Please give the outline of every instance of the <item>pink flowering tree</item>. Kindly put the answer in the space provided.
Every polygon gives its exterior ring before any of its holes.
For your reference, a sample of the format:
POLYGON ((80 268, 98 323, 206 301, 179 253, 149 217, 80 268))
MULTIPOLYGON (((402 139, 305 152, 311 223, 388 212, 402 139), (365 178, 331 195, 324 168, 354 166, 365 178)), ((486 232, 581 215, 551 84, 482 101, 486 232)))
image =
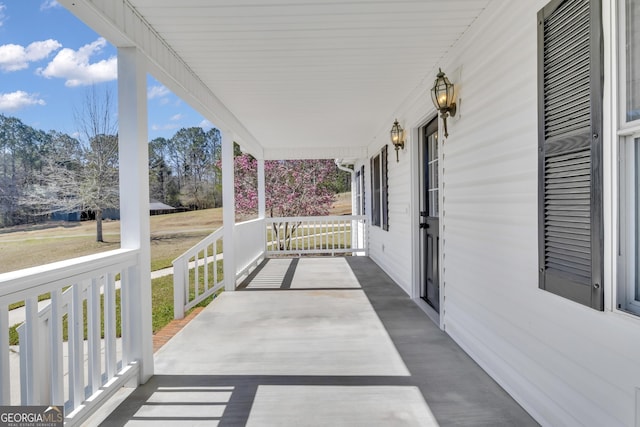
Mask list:
POLYGON ((258 210, 257 172, 257 161, 252 156, 245 154, 235 156, 234 161, 235 175, 234 173, 235 208, 237 214, 248 215, 256 215, 258 210))
MULTIPOLYGON (((336 168, 332 160, 287 160, 285 161, 265 161, 265 178, 266 214, 273 217, 324 216, 328 214, 335 200, 335 194, 328 184, 335 176, 336 168)), ((258 204, 257 183, 257 161, 251 155, 243 154, 235 158, 235 180, 236 210, 242 214, 256 213, 258 204)), ((291 237, 301 222, 292 222, 280 227, 274 225, 273 238, 277 240, 281 249, 289 249, 291 237)))

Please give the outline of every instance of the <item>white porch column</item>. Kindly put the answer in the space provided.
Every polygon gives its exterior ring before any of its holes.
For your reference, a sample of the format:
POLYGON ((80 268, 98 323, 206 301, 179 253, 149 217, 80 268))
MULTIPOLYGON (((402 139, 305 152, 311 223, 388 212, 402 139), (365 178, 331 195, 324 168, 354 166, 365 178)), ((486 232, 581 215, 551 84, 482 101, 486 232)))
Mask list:
POLYGON ((222 145, 222 176, 223 198, 223 257, 225 291, 235 291, 235 286, 236 265, 235 262, 235 200, 234 177, 234 153, 233 140, 227 131, 221 131, 222 145))
POLYGON ((266 255, 267 247, 266 225, 264 222, 266 215, 266 203, 265 180, 265 163, 264 159, 258 159, 257 163, 258 205, 258 218, 263 221, 263 233, 262 237, 263 257, 266 255))
POLYGON ((133 330, 130 344, 132 353, 129 360, 139 360, 141 371, 139 381, 144 384, 153 374, 152 313, 151 300, 150 258, 150 230, 148 164, 147 105, 146 82, 146 61, 140 52, 134 47, 118 48, 118 111, 119 133, 119 156, 121 235, 121 247, 128 249, 139 249, 140 262, 129 293, 133 309, 130 312, 130 319, 133 330))
POLYGON ((264 159, 257 159, 257 167, 258 199, 258 218, 264 219, 266 215, 266 204, 265 181, 265 163, 264 159))

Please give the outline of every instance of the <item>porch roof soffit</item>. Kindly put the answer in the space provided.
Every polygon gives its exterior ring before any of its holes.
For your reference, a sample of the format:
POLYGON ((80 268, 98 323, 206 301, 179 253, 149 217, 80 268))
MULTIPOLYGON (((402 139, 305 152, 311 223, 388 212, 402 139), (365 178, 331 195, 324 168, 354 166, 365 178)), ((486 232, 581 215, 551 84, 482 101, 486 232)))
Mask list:
POLYGON ((366 158, 368 148, 377 136, 386 133, 402 104, 410 94, 431 84, 435 70, 451 48, 492 0, 406 0, 383 2, 372 0, 345 2, 334 0, 301 0, 286 3, 279 0, 180 0, 59 0, 63 5, 116 46, 137 46, 149 59, 151 73, 173 91, 223 130, 229 130, 245 150, 257 157, 268 159, 306 158, 366 158))

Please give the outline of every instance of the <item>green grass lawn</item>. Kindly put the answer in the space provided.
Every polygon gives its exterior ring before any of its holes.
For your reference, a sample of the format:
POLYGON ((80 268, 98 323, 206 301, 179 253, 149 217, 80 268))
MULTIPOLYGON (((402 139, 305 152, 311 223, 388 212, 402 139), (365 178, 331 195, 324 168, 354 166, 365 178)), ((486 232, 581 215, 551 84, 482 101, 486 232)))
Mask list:
MULTIPOLYGON (((52 222, 46 224, 0 229, 0 273, 6 272, 90 254, 120 248, 119 221, 104 221, 104 235, 106 242, 101 243, 95 242, 95 221, 77 223, 52 222)), ((172 267, 172 261, 222 225, 222 213, 220 208, 151 217, 151 271, 172 267)), ((173 275, 153 280, 154 306, 154 332, 169 322, 173 317, 173 275)), ((16 327, 11 327, 10 332, 12 344, 17 342, 16 327)), ((17 301, 9 305, 9 310, 24 306, 24 301, 17 301)), ((39 301, 51 298, 48 293, 39 296, 39 301)), ((217 249, 221 251, 221 243, 217 249)))
MULTIPOLYGON (((0 229, 0 273, 7 272, 77 257, 120 248, 119 221, 104 221, 104 242, 95 242, 95 221, 84 221, 75 223, 61 222, 49 222, 44 224, 0 229)), ((221 208, 204 210, 154 216, 150 217, 151 233, 151 253, 152 271, 171 266, 171 261, 223 225, 221 208)))
MULTIPOLYGON (((152 323, 153 333, 155 333, 170 322, 173 318, 174 312, 173 287, 173 275, 169 275, 152 280, 152 323)), ((162 253, 164 257, 157 257, 152 262, 152 271, 171 266, 171 262, 174 258, 174 250, 164 250, 155 253, 162 253)), ((292 249, 302 249, 315 248, 320 249, 326 246, 326 236, 324 236, 322 246, 319 239, 315 247, 313 237, 308 242, 306 238, 301 238, 297 243, 294 239, 292 249)), ((336 231, 335 242, 336 249, 348 247, 350 243, 350 231, 348 228, 345 236, 344 230, 336 231)), ((116 290, 117 320, 117 336, 120 336, 120 290, 116 290)), ((198 286, 198 293, 202 294, 205 290, 204 285, 204 267, 200 266, 198 270, 199 281, 198 286)), ((10 328, 10 345, 18 344, 17 324, 10 328)), ((167 238, 172 241, 181 240, 191 241, 195 236, 188 233, 183 236, 168 235, 167 238)), ((217 277, 218 281, 223 279, 222 261, 217 262, 217 277)), ((196 307, 206 306, 217 294, 199 303, 196 307)), ((10 310, 24 305, 24 300, 10 304, 10 310)), ((208 276, 211 283, 213 280, 213 264, 209 264, 208 276)), ((63 322, 63 334, 65 341, 67 338, 66 315, 63 322)), ((50 294, 39 295, 38 301, 50 299, 50 294)), ((319 233, 331 233, 330 229, 323 228, 315 231, 319 233)), ((195 270, 191 269, 189 274, 192 284, 195 277, 195 270)), ((222 253, 222 242, 218 240, 217 249, 218 253, 222 253)), ((195 287, 191 286, 189 292, 192 299, 195 295, 195 287)), ((84 304, 85 316, 85 339, 86 337, 86 300, 84 304)), ((212 247, 208 247, 208 255, 212 256, 213 252, 212 247)), ((101 308, 103 304, 103 296, 101 296, 101 308)), ((199 256, 203 256, 205 252, 200 252, 199 256)), ((101 320, 102 335, 104 330, 101 320)), ((180 246, 180 255, 183 250, 180 246)), ((333 238, 328 240, 333 243, 333 238)))
MULTIPOLYGON (((154 334, 173 320, 174 311, 173 290, 173 276, 170 275, 152 280, 152 329, 154 334)), ((120 338, 121 334, 120 316, 121 308, 120 289, 116 289, 116 336, 120 338)), ((19 341, 17 329, 18 325, 10 326, 9 335, 10 345, 18 345, 19 341)), ((104 306, 104 295, 101 295, 101 337, 104 337, 104 318, 102 310, 104 306)), ((84 338, 87 339, 87 303, 85 299, 84 304, 84 338)), ((194 307, 203 307, 209 304, 222 290, 217 293, 209 297, 194 307)), ((63 338, 66 342, 68 336, 67 315, 63 319, 63 338)), ((199 290, 200 293, 204 292, 203 267, 201 267, 199 290)), ((223 278, 220 264, 218 273, 220 281, 223 278)), ((196 291, 192 288, 191 292, 192 298, 196 291)), ((187 315, 192 309, 184 313, 187 315)))
MULTIPOLYGON (((101 243, 95 242, 95 222, 87 221, 75 223, 53 222, 41 224, 0 229, 0 273, 7 272, 100 252, 120 248, 119 221, 105 221, 102 226, 106 242, 101 243)), ((186 212, 151 217, 151 271, 172 266, 172 261, 222 225, 222 209, 218 208, 198 211, 186 212)), ((152 280, 152 321, 154 334, 173 319, 173 275, 152 280)), ((350 193, 339 196, 332 215, 350 213, 350 193)), ((346 240, 342 235, 336 239, 336 246, 343 247, 350 242, 350 231, 347 230, 346 240)), ((16 325, 10 328, 10 344, 18 344, 16 325)), ((204 292, 204 269, 200 266, 199 277, 199 293, 204 292)), ((25 304, 23 300, 10 304, 10 310, 25 304)), ((213 295, 197 305, 205 306, 217 295, 213 295)), ((218 280, 222 280, 222 262, 218 266, 218 280)), ((117 310, 120 309, 120 291, 117 290, 117 310)), ((299 230, 300 236, 308 234, 309 230, 303 229, 299 230)), ((51 298, 48 294, 39 295, 39 300, 51 298)), ((222 242, 218 242, 217 251, 222 253, 222 242)), ((212 281, 214 271, 210 270, 209 275, 212 281)), ((196 294, 192 285, 189 293, 196 294)), ((317 229, 316 232, 326 232, 326 229, 317 229)), ((298 242, 303 248, 307 243, 298 242)), ((210 247, 209 255, 213 254, 210 247)), ((196 274, 191 270, 192 277, 196 274)))

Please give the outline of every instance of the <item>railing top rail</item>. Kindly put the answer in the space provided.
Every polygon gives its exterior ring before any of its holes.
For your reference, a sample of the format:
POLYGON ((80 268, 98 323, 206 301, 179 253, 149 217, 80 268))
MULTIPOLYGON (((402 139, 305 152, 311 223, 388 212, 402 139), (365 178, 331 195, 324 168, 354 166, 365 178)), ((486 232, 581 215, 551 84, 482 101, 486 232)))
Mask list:
POLYGON ((209 235, 193 246, 187 250, 181 255, 172 261, 172 265, 180 261, 186 257, 191 257, 193 253, 196 253, 204 249, 209 245, 215 241, 223 237, 224 227, 220 227, 209 235))
POLYGON ((75 277, 96 271, 104 270, 118 266, 124 267, 134 265, 137 261, 138 249, 118 249, 110 251, 79 257, 15 271, 0 274, 0 299, 15 294, 24 294, 46 286, 51 283, 63 280, 72 281, 75 277))
POLYGON ((268 223, 289 221, 314 222, 318 222, 330 220, 342 220, 346 221, 357 220, 366 220, 366 216, 362 215, 334 215, 330 216, 309 216, 287 217, 270 217, 265 219, 268 223))
POLYGON ((264 218, 256 218, 252 219, 241 222, 234 224, 237 226, 249 225, 254 223, 258 223, 264 221, 264 218))

